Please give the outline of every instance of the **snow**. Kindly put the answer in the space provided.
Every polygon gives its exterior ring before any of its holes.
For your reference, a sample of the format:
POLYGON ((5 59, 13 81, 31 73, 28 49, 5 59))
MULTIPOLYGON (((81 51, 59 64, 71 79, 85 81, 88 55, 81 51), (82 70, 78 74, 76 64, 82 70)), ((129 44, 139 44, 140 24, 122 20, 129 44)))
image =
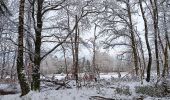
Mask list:
POLYGON ((64 80, 66 76, 65 74, 52 74, 48 75, 46 77, 42 76, 41 75, 41 79, 49 78, 50 80, 54 75, 54 79, 60 80, 64 80))
POLYGON ((114 92, 110 89, 103 89, 103 94, 98 94, 96 93, 96 89, 94 88, 83 88, 79 89, 75 88, 74 89, 58 90, 59 91, 53 90, 42 92, 35 92, 31 91, 28 95, 24 96, 21 98, 20 99, 19 94, 13 95, 9 95, 1 96, 1 99, 0 100, 87 100, 91 97, 89 96, 101 96, 112 97, 113 93, 114 92))
MULTIPOLYGON (((138 86, 144 86, 153 85, 153 83, 149 83, 144 80, 142 85, 140 81, 128 81, 122 80, 124 81, 118 81, 110 78, 118 78, 118 77, 117 73, 110 73, 104 74, 106 73, 101 73, 100 76, 101 80, 98 83, 92 82, 89 84, 87 84, 92 86, 82 86, 82 88, 76 88, 75 85, 75 81, 70 81, 69 84, 72 88, 68 89, 66 88, 62 88, 59 90, 55 90, 56 86, 54 84, 54 87, 48 87, 47 89, 40 92, 36 92, 32 91, 27 94, 26 96, 20 97, 20 93, 12 95, 4 95, 0 96, 0 100, 97 100, 95 99, 89 99, 93 96, 99 96, 107 98, 117 99, 120 100, 120 99, 125 100, 136 100, 138 97, 143 96, 144 98, 144 100, 170 100, 170 97, 161 97, 163 98, 156 97, 152 97, 145 95, 137 94, 135 91, 135 87, 138 86), (119 94, 116 92, 116 88, 122 86, 129 86, 129 89, 132 94, 131 95, 119 94)), ((66 75, 60 74, 54 74, 55 79, 62 80, 64 79, 66 75)), ((0 84, 0 89, 8 89, 10 85, 6 84, 0 84)), ((121 73, 122 77, 126 75, 128 73, 121 73)), ((52 77, 53 75, 48 75, 48 77, 52 77)), ((45 86, 45 84, 40 85, 43 86, 45 86)))
POLYGON ((14 83, 6 84, 2 83, 4 84, 0 84, 0 90, 11 91, 20 92, 20 86, 19 85, 14 83))
POLYGON ((64 80, 66 76, 67 75, 59 75, 61 76, 57 75, 56 74, 55 79, 62 80, 64 80))

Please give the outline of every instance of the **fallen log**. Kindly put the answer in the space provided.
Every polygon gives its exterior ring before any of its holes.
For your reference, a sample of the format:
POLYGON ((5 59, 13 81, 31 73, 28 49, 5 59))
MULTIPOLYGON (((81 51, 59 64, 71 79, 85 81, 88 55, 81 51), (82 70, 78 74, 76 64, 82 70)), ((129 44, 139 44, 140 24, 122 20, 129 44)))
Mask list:
POLYGON ((116 99, 102 97, 100 96, 92 96, 88 99, 93 100, 114 100, 116 99))
POLYGON ((64 82, 66 81, 60 82, 57 80, 52 80, 42 79, 39 81, 46 82, 50 82, 56 85, 58 85, 60 86, 56 88, 56 90, 60 89, 62 87, 70 88, 72 87, 68 84, 69 82, 70 81, 64 82))
POLYGON ((16 91, 6 91, 2 89, 0 89, 0 95, 5 95, 12 94, 16 94, 18 92, 16 91))

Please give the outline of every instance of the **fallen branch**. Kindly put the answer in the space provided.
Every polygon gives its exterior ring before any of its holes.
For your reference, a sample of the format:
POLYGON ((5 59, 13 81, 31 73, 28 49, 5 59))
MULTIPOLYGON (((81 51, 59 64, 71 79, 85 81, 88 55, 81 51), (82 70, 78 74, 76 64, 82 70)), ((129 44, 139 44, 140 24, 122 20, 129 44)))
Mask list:
POLYGON ((51 80, 41 79, 40 81, 46 82, 50 82, 56 85, 58 85, 60 86, 56 88, 56 90, 60 89, 62 87, 70 88, 72 87, 68 84, 69 82, 70 81, 64 82, 66 81, 60 82, 57 80, 51 80))
POLYGON ((102 97, 100 96, 92 96, 88 99, 93 100, 114 100, 116 99, 102 97))

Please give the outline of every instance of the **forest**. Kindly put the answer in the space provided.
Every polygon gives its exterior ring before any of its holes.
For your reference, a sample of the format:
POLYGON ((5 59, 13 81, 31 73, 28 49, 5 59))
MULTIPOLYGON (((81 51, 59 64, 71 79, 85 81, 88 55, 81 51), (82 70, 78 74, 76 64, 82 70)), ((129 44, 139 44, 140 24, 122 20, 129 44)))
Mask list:
POLYGON ((0 100, 170 100, 170 81, 169 68, 170 62, 169 58, 170 42, 169 38, 170 32, 170 0, 0 0, 0 100))

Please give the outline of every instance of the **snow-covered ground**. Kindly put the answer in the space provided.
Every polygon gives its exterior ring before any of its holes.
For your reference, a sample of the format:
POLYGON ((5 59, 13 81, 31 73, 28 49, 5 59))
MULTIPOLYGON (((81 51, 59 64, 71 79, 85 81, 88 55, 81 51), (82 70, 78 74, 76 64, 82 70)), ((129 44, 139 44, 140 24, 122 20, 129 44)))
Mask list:
MULTIPOLYGON (((1 100, 89 100, 90 95, 91 96, 95 96, 98 95, 95 88, 84 88, 78 89, 74 88, 74 89, 57 90, 51 90, 43 92, 37 93, 39 92, 31 92, 27 95, 21 98, 20 99, 19 94, 14 95, 2 96, 1 95, 1 100)), ((112 97, 113 92, 112 89, 103 89, 103 94, 100 94, 100 95, 108 97, 112 97)))
MULTIPOLYGON (((75 82, 72 80, 70 80, 69 85, 73 88, 62 88, 58 90, 54 90, 57 89, 54 87, 50 88, 50 87, 46 89, 42 89, 41 92, 34 92, 32 91, 28 94, 26 96, 20 97, 20 93, 11 95, 2 95, 0 96, 0 100, 99 100, 92 97, 96 96, 102 97, 104 98, 108 98, 119 100, 136 100, 142 96, 144 100, 170 100, 170 97, 152 97, 147 95, 139 94, 135 92, 135 88, 136 86, 146 86, 153 85, 153 83, 148 83, 144 80, 143 79, 143 84, 141 85, 141 81, 139 80, 130 81, 122 80, 117 80, 118 76, 116 73, 112 73, 104 74, 104 73, 100 75, 101 80, 98 83, 92 82, 89 84, 80 88, 76 88, 75 86, 75 82), (124 87, 127 87, 125 86, 129 87, 129 94, 123 94, 117 93, 117 91, 116 89, 124 87)), ((56 79, 61 80, 65 78, 65 75, 58 74, 54 76, 56 79)), ((1 84, 0 87, 0 89, 8 89, 9 87, 9 85, 5 84, 1 84)), ((122 73, 122 77, 123 77, 128 73, 122 73)), ((99 99, 102 100, 109 100, 107 99, 99 99)), ((53 75, 49 75, 50 78, 53 75)))

